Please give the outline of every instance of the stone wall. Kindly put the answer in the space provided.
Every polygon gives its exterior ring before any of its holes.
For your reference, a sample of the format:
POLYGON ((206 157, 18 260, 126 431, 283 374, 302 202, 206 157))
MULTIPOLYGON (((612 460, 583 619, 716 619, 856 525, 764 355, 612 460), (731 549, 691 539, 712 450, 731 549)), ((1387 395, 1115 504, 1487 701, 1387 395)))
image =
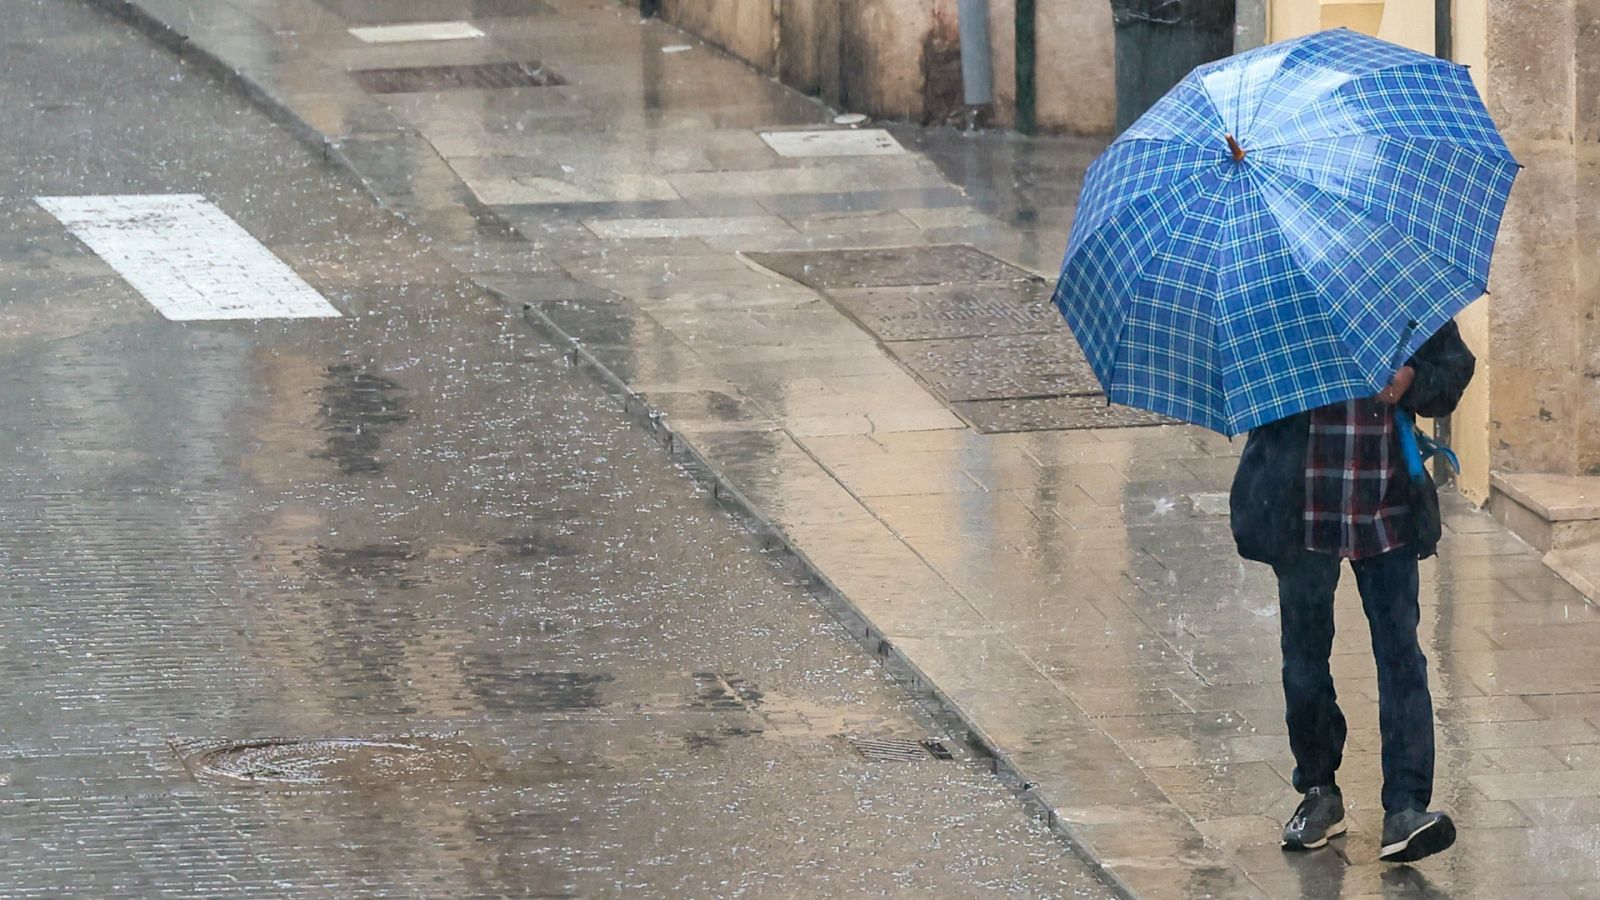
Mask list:
POLYGON ((1574 163, 1576 182, 1573 196, 1578 199, 1575 223, 1575 273, 1576 305, 1581 312, 1581 348, 1582 378, 1577 469, 1583 475, 1600 475, 1600 0, 1576 0, 1574 15, 1575 52, 1574 77, 1574 163))
MULTIPOLYGON (((881 117, 927 123, 956 119, 962 113, 957 0, 663 0, 662 16, 798 89, 821 97, 832 105, 881 117)), ((1048 130, 1103 135, 1112 129, 1115 93, 1111 14, 1108 0, 1038 0, 1037 121, 1048 130)), ((991 0, 991 48, 995 69, 997 125, 1014 122, 1014 0, 991 0)))
POLYGON ((661 11, 663 17, 696 34, 700 35, 763 71, 772 71, 777 59, 777 28, 779 0, 663 0, 661 11))
POLYGON ((1600 52, 1593 44, 1580 48, 1577 37, 1574 0, 1524 0, 1516 4, 1488 3, 1487 52, 1487 102, 1513 153, 1524 165, 1503 222, 1491 285, 1488 338, 1494 378, 1488 427, 1492 467, 1498 471, 1578 474, 1594 465, 1599 447, 1592 432, 1596 362, 1592 354, 1595 305, 1591 262, 1595 249, 1591 193, 1579 202, 1576 59, 1600 52), (1587 269, 1588 286, 1579 285, 1579 269, 1587 269), (1579 234, 1584 220, 1590 222, 1589 235, 1579 234))

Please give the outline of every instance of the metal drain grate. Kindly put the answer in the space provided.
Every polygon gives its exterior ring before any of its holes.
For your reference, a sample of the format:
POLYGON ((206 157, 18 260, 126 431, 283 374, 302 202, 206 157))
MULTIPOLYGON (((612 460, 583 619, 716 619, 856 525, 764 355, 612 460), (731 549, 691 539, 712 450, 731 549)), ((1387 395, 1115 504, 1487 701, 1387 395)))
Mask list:
POLYGON ((470 65, 450 65, 356 70, 349 73, 366 91, 379 94, 415 93, 480 89, 490 90, 523 87, 543 87, 565 85, 566 81, 537 62, 508 62, 470 65))
POLYGON ((945 761, 953 759, 953 754, 941 741, 930 739, 881 739, 857 737, 846 737, 847 742, 864 758, 874 761, 918 761, 930 758, 945 761))
POLYGON ((462 777, 470 769, 471 757, 464 747, 432 738, 360 739, 293 739, 272 738, 250 741, 228 742, 206 741, 184 743, 173 741, 172 748, 191 775, 202 780, 286 786, 311 786, 339 782, 373 782, 446 781, 462 777))

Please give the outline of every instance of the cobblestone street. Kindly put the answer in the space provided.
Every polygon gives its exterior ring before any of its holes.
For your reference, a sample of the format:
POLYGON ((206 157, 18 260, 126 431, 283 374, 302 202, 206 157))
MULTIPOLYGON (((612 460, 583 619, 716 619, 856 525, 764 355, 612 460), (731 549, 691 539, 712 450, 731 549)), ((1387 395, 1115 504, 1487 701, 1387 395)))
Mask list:
POLYGON ((0 562, 6 574, 0 622, 7 699, 0 748, 0 889, 3 897, 306 896, 838 896, 916 893, 1107 897, 1111 894, 946 725, 930 717, 831 618, 798 571, 761 546, 511 308, 459 278, 426 244, 242 100, 112 19, 73 2, 29 2, 5 6, 0 100, 16 117, 4 144, 0 401, 0 562), (227 214, 203 226, 216 247, 230 215, 337 307, 338 318, 170 322, 32 198, 108 194, 203 194, 227 214), (857 751, 846 738, 911 743, 857 751), (914 742, 943 741, 944 761, 914 742))
MULTIPOLYGON (((1438 726, 1437 801, 1462 827, 1456 848, 1411 867, 1379 863, 1377 675, 1353 578, 1340 585, 1333 669, 1351 733, 1341 771, 1351 830, 1322 853, 1284 855, 1278 833, 1296 805, 1279 682, 1279 617, 1271 570, 1236 557, 1225 496, 1243 443, 1108 404, 1047 298, 1083 174, 1103 141, 833 123, 834 112, 626 5, 605 0, 367 5, 356 0, 28 0, 7 8, 0 95, 22 121, 4 143, 0 403, 4 652, 13 701, 0 747, 0 894, 711 896, 985 895, 1180 898, 1600 898, 1600 613, 1487 514, 1447 492, 1442 556, 1422 564, 1423 639, 1438 726), (147 251, 118 238, 159 214, 36 199, 122 194, 199 195, 176 205, 207 222, 209 201, 329 302, 339 317, 181 322, 115 261, 147 251), (358 740, 284 748, 271 738, 358 740)), ((170 240, 185 251, 211 233, 188 225, 170 240)), ((303 295, 281 315, 327 315, 303 295)))

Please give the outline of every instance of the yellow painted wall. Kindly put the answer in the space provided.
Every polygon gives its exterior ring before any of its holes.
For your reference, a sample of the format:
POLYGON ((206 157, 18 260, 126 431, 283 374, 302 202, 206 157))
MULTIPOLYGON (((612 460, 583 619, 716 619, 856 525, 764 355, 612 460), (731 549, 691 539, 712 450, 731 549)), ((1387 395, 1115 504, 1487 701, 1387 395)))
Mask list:
POLYGON ((1434 43, 1434 0, 1272 0, 1269 9, 1269 31, 1275 42, 1331 28, 1346 27, 1425 52, 1432 52, 1434 43))
MULTIPOLYGON (((1349 0, 1271 0, 1269 28, 1273 40, 1283 40, 1331 27, 1347 27, 1425 52, 1433 52, 1435 37, 1434 0, 1349 0)), ((1476 376, 1452 420, 1452 443, 1464 464, 1458 486, 1467 497, 1480 504, 1488 500, 1490 476, 1490 387, 1493 377, 1490 357, 1488 297, 1481 298, 1457 317, 1463 336, 1480 361, 1476 376)), ((1454 0, 1453 45, 1455 60, 1470 66, 1480 92, 1486 92, 1487 60, 1488 0, 1454 0)))
MULTIPOLYGON (((1460 456, 1463 468, 1458 485, 1463 494, 1476 503, 1485 504, 1489 499, 1491 458, 1490 435, 1490 400, 1493 375, 1490 356, 1489 325, 1490 297, 1483 297, 1456 317, 1465 340, 1479 359, 1476 374, 1452 419, 1452 444, 1460 456)), ((1455 60, 1468 66, 1480 93, 1487 94, 1488 0, 1454 0, 1452 48, 1455 60)))

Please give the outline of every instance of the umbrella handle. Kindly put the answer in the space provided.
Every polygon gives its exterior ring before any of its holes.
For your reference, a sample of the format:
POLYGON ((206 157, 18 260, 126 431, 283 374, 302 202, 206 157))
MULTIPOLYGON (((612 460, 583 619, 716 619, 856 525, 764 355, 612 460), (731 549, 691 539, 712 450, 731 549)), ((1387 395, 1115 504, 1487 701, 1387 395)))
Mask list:
POLYGON ((1403 409, 1396 407, 1394 413, 1402 457, 1405 462, 1408 474, 1414 482, 1420 482, 1426 477, 1422 457, 1417 438, 1417 430, 1412 416, 1403 409))
POLYGON ((1437 455, 1456 472, 1460 473, 1460 462, 1456 455, 1449 447, 1439 443, 1416 428, 1412 415, 1402 408, 1396 407, 1394 414, 1402 456, 1405 460, 1409 476, 1415 481, 1422 481, 1427 476, 1423 466, 1425 461, 1437 455))

